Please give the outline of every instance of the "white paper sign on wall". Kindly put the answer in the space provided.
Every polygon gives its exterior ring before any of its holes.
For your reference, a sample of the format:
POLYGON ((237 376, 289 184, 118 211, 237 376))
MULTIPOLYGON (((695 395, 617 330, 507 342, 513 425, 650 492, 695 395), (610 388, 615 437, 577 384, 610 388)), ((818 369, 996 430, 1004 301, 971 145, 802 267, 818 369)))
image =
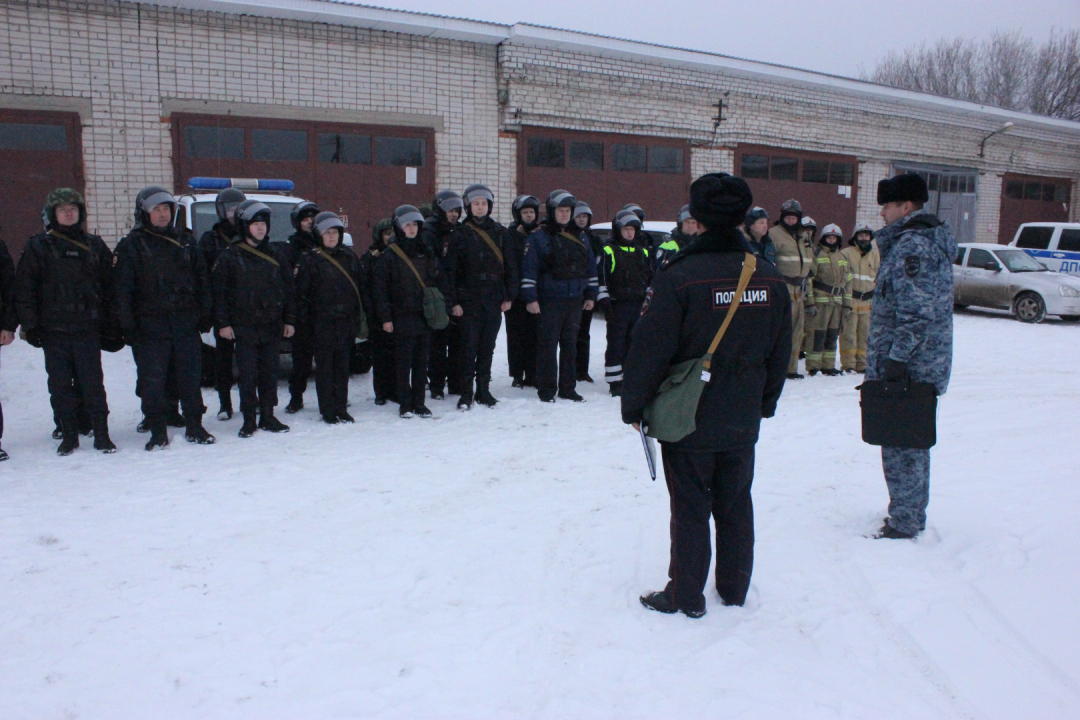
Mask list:
POLYGON ((406 184, 413 185, 417 184, 418 180, 417 167, 405 167, 405 180, 406 184))

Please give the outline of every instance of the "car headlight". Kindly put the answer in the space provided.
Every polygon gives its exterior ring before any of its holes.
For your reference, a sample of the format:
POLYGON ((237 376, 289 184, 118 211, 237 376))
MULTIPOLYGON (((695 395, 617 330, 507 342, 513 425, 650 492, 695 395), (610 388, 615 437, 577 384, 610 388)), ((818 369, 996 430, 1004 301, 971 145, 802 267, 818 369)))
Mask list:
POLYGON ((1058 291, 1060 296, 1074 298, 1080 297, 1080 291, 1072 287, 1064 285, 1060 285, 1058 291))

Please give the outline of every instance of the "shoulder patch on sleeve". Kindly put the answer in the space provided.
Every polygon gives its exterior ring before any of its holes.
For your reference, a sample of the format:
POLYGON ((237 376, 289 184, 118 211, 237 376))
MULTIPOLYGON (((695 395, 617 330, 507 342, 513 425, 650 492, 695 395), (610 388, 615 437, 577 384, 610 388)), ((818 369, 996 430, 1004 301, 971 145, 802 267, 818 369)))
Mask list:
POLYGON ((904 269, 907 276, 914 278, 919 274, 921 266, 921 258, 917 255, 907 255, 904 260, 904 269))

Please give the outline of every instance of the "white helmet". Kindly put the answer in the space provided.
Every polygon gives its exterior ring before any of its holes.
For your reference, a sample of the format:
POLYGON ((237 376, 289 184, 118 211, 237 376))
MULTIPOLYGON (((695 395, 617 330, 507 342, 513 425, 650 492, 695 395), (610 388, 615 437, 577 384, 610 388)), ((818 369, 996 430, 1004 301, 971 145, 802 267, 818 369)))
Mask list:
POLYGON ((840 243, 843 241, 843 234, 839 226, 835 224, 829 224, 822 230, 821 235, 822 241, 827 236, 832 235, 836 237, 840 243))

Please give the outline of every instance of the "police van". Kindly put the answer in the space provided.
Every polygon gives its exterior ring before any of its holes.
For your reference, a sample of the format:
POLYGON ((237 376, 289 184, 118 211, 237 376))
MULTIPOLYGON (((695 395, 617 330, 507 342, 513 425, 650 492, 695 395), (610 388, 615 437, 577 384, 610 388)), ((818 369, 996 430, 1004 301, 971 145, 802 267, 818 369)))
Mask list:
POLYGON ((1080 223, 1036 222, 1022 224, 1009 246, 1023 249, 1049 269, 1055 271, 1080 276, 1080 223))
MULTIPOLYGON (((285 243, 294 231, 291 221, 291 213, 294 207, 306 199, 290 195, 296 186, 292 181, 285 179, 259 179, 192 177, 187 183, 192 192, 177 196, 177 210, 175 222, 191 231, 197 241, 218 222, 215 201, 219 191, 230 187, 242 190, 248 199, 260 201, 271 209, 270 243, 285 243)), ((212 384, 213 363, 208 361, 217 344, 213 332, 201 335, 204 345, 204 385, 212 384)), ((367 372, 370 367, 370 353, 366 346, 354 348, 350 369, 356 374, 367 372)), ((291 356, 291 341, 281 340, 281 354, 291 356)), ((343 246, 352 247, 354 242, 350 233, 346 232, 342 240, 343 246)), ((357 340, 357 346, 365 341, 357 340)))

